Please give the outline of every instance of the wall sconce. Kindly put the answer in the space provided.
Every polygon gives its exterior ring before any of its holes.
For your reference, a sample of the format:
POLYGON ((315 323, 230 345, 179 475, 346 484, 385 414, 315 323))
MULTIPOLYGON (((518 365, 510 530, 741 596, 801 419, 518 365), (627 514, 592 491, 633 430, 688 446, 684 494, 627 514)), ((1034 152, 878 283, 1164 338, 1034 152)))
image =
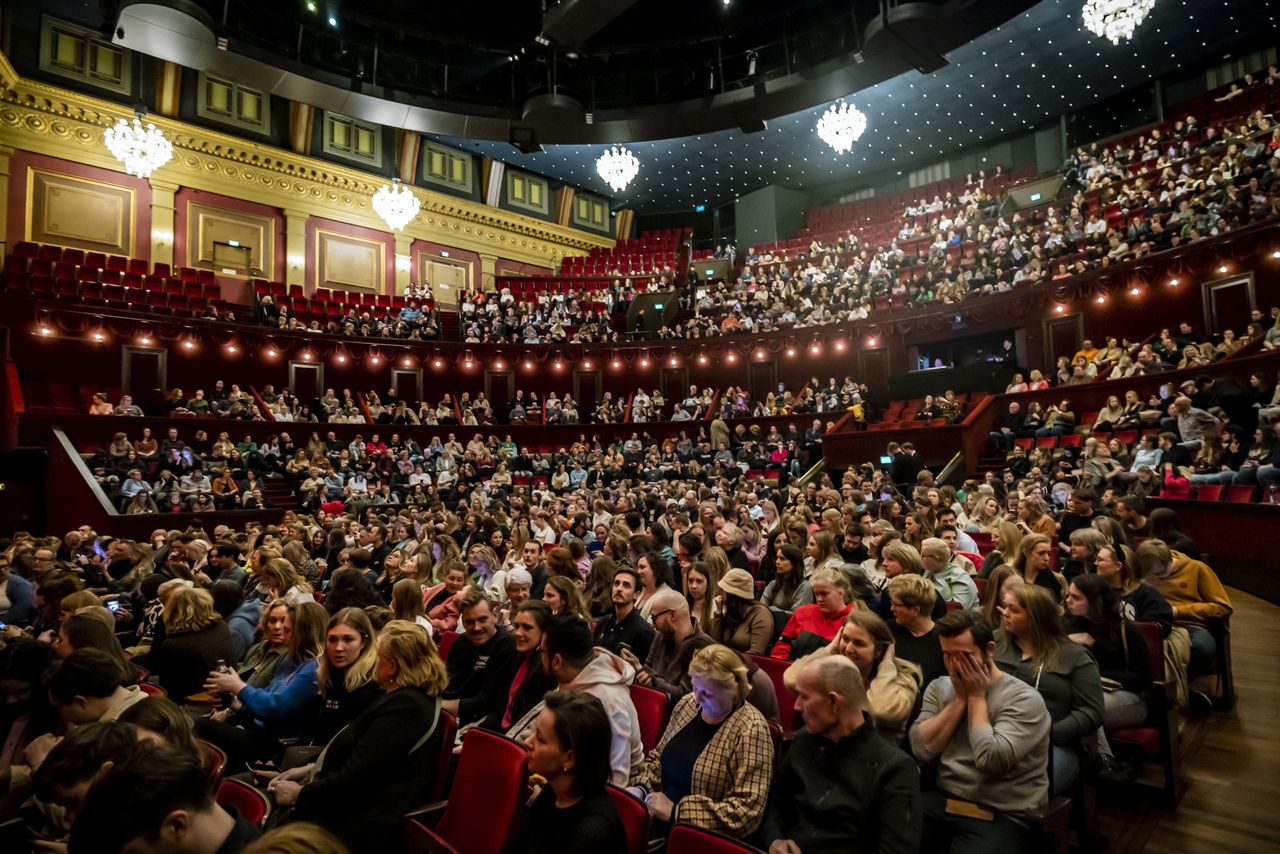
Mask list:
POLYGON ((152 231, 152 238, 153 242, 163 245, 171 244, 174 239, 174 232, 162 229, 157 229, 152 231))

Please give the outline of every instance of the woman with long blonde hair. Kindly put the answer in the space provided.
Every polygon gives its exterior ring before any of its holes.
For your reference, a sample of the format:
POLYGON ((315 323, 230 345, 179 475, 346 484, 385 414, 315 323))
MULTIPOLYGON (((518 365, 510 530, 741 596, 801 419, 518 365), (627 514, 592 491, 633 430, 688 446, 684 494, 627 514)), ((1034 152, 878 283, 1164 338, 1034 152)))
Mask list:
POLYGON ((375 676, 376 655, 373 629, 365 610, 353 607, 340 610, 331 617, 326 628, 324 653, 320 656, 317 669, 317 681, 323 702, 311 743, 326 744, 339 731, 366 710, 382 693, 375 676))

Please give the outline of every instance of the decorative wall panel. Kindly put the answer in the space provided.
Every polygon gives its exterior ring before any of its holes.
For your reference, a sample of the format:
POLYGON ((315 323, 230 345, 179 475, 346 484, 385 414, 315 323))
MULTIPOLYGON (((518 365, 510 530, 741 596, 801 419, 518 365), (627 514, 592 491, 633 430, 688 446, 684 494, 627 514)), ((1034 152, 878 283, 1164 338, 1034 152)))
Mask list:
POLYGON ((317 283, 318 287, 347 290, 356 289, 382 293, 384 289, 386 244, 380 241, 366 239, 321 229, 315 231, 316 246, 315 257, 319 263, 317 270, 317 283))
POLYGON ((189 200, 186 211, 188 266, 219 270, 234 268, 236 272, 249 275, 269 275, 275 268, 275 241, 276 221, 271 218, 189 200), (242 253, 225 251, 237 245, 244 250, 245 260, 239 257, 242 253))
POLYGON ((135 242, 134 223, 137 200, 135 189, 42 169, 28 168, 27 192, 28 208, 26 239, 41 242, 129 256, 134 255, 135 242))

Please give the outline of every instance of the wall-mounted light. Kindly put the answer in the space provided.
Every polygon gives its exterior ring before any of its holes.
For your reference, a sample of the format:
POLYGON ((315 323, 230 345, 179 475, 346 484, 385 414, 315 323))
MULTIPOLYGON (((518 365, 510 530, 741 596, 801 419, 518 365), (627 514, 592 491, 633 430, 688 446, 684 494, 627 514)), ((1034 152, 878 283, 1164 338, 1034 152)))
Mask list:
POLYGON ((1105 304, 1107 299, 1105 295, 1100 295, 1096 297, 1096 302, 1099 304, 1105 304))
POLYGON ((268 358, 273 359, 277 357, 278 353, 274 348, 267 348, 263 354, 268 358))
POLYGON ((703 365, 707 364, 707 356, 704 354, 699 354, 697 358, 698 365, 703 365))
POLYGON ((1065 309, 1063 305, 1059 304, 1060 305, 1056 305, 1054 309, 1056 313, 1063 313, 1065 309))
POLYGON ((235 355, 238 351, 238 349, 234 343, 227 344, 225 349, 227 353, 231 355, 235 355))
POLYGON ((53 330, 46 324, 42 324, 39 328, 38 332, 41 336, 45 337, 49 337, 53 334, 53 330))
POLYGON ((380 365, 381 361, 381 357, 375 354, 371 357, 370 361, 372 365, 376 366, 380 365))
MULTIPOLYGON (((846 345, 843 340, 838 340, 834 346, 837 352, 844 352, 846 345)), ((871 337, 870 341, 874 341, 875 339, 871 337)), ((874 347, 874 344, 870 345, 874 347)))
POLYGON ((649 368, 649 359, 646 357, 642 357, 639 363, 641 368, 649 368))
MULTIPOLYGON (((874 349, 878 344, 878 339, 874 336, 870 336, 867 340, 867 346, 874 349)), ((840 349, 838 345, 837 344, 837 349, 840 349)))
POLYGON ((335 361, 339 364, 344 364, 347 360, 345 355, 340 353, 335 357, 335 361))
POLYGON ((735 363, 737 358, 734 352, 730 351, 726 356, 726 361, 729 363, 735 363))
POLYGON ((152 242, 164 245, 172 243, 174 239, 174 232, 163 229, 155 229, 152 233, 152 242))
POLYGON ((189 351, 195 349, 195 344, 192 340, 188 339, 183 342, 183 348, 189 351))
POLYGON ((789 358, 794 358, 796 355, 796 351, 794 347, 788 346, 785 351, 786 356, 789 358))
POLYGON ((295 269, 301 269, 305 263, 305 257, 297 255, 290 255, 287 260, 289 265, 295 269))
POLYGON ((1175 277, 1171 278, 1169 284, 1174 287, 1177 287, 1180 283, 1179 278, 1175 277))
POLYGON ((312 353, 308 351, 304 351, 301 356, 304 361, 312 361, 313 357, 312 353))
POLYGON ((98 330, 92 331, 91 338, 96 342, 101 342, 105 340, 105 336, 104 333, 98 330))

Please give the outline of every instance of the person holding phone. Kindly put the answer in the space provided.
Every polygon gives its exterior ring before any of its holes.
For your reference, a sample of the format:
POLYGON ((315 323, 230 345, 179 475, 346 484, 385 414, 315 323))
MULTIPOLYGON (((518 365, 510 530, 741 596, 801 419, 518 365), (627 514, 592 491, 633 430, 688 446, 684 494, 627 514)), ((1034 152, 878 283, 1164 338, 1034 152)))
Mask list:
POLYGON ((840 655, 852 661, 859 671, 866 688, 866 703, 863 710, 870 718, 876 731, 890 743, 898 744, 905 735, 905 728, 921 689, 922 678, 919 666, 895 657, 893 633, 883 619, 873 612, 855 607, 846 616, 840 630, 827 646, 797 660, 783 674, 784 685, 795 694, 800 674, 808 663, 832 655, 840 655))

